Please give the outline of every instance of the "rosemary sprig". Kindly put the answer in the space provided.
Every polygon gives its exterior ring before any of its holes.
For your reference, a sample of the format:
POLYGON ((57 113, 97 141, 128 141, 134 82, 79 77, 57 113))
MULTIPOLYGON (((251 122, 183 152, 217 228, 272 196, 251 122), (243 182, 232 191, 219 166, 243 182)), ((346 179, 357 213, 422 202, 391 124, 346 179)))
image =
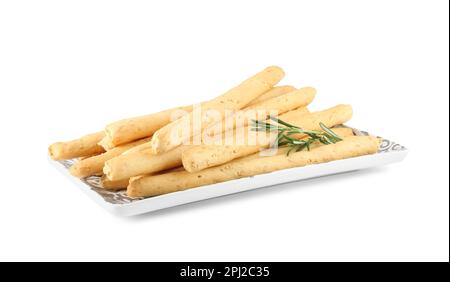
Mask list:
POLYGON ((252 120, 252 131, 258 131, 271 132, 275 131, 279 133, 272 146, 286 146, 291 147, 287 153, 288 156, 292 151, 298 152, 306 149, 309 151, 312 144, 316 142, 319 142, 325 145, 333 144, 343 140, 329 128, 321 122, 320 126, 323 131, 309 130, 303 129, 274 117, 270 116, 269 119, 277 124, 264 121, 252 120), (310 138, 304 139, 299 139, 292 136, 297 134, 307 135, 310 138))

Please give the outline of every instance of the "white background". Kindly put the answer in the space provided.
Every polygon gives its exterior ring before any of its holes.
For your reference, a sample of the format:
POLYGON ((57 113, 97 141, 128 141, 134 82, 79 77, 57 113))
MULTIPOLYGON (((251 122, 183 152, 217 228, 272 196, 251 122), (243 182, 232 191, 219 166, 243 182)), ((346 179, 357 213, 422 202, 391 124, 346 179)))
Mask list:
POLYGON ((0 85, 1 149, 0 260, 195 260, 384 261, 449 260, 448 124, 449 112, 448 1, 191 1, 0 1, 0 85), (133 218, 119 218, 108 214, 82 193, 48 163, 46 153, 49 144, 99 130, 110 121, 204 100, 218 95, 264 67, 275 64, 283 67, 287 74, 282 84, 317 87, 318 95, 311 109, 320 109, 340 103, 352 103, 355 113, 349 124, 395 140, 412 149, 409 157, 402 163, 356 173, 284 185, 188 205, 133 218))

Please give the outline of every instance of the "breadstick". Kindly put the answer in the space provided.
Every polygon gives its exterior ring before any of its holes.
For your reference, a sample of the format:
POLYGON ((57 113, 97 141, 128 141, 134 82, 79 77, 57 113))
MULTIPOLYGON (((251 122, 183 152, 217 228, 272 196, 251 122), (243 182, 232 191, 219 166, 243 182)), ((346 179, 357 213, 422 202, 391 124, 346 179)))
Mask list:
POLYGON ((191 147, 187 145, 182 145, 168 152, 158 155, 154 155, 150 149, 128 153, 114 158, 106 162, 102 172, 111 180, 118 180, 127 179, 131 177, 146 174, 153 173, 181 166, 181 156, 184 151, 191 147))
POLYGON ((87 156, 94 155, 104 152, 103 148, 97 144, 104 136, 104 132, 103 131, 84 136, 78 139, 66 142, 58 142, 50 145, 48 150, 50 157, 54 160, 64 160, 87 156))
POLYGON ((112 181, 108 179, 104 174, 101 179, 101 184, 104 189, 113 191, 122 190, 126 189, 128 185, 130 180, 128 179, 121 180, 117 181, 112 181))
MULTIPOLYGON (((110 181, 118 181, 140 175, 155 173, 165 170, 178 167, 182 165, 182 153, 191 147, 187 145, 181 145, 173 150, 159 155, 153 155, 149 149, 120 155, 106 162, 103 171, 110 181)), ((332 130, 341 137, 351 136, 353 133, 352 129, 346 128, 337 128, 332 130)))
POLYGON ((270 98, 255 104, 249 106, 244 109, 247 110, 257 110, 261 109, 265 110, 270 109, 274 109, 281 112, 286 112, 293 109, 306 106, 312 102, 315 97, 316 93, 316 89, 311 87, 306 87, 294 90, 287 93, 270 98))
POLYGON ((275 87, 261 95, 248 104, 248 106, 251 106, 262 102, 266 100, 274 98, 293 91, 297 89, 296 88, 292 86, 277 86, 275 87))
POLYGON ((82 178, 102 173, 105 162, 119 155, 133 147, 139 145, 143 143, 148 142, 149 138, 146 138, 127 144, 116 147, 111 150, 99 155, 88 158, 80 161, 73 165, 70 169, 70 173, 74 176, 82 178))
MULTIPOLYGON (((237 133, 235 137, 237 145, 220 146, 216 145, 203 145, 195 146, 183 153, 182 158, 182 162, 185 169, 190 172, 197 172, 203 169, 223 164, 237 158, 249 155, 269 146, 271 141, 269 137, 270 133, 258 132, 252 131, 250 127, 245 127, 240 135, 237 133), (267 134, 267 138, 260 142, 261 139, 257 136, 267 134), (249 144, 247 140, 257 141, 257 144, 249 144)), ((324 123, 326 126, 331 127, 347 122, 352 116, 352 108, 348 105, 340 105, 326 110, 305 115, 298 115, 294 110, 278 117, 284 121, 305 129, 316 130, 320 129, 320 122, 324 123)))
MULTIPOLYGON (((150 136, 157 130, 173 121, 172 118, 172 114, 177 112, 181 113, 184 112, 188 113, 192 111, 193 106, 179 107, 153 114, 146 115, 117 121, 106 126, 105 129, 106 135, 99 143, 105 150, 109 150, 116 146, 150 136)), ((251 102, 251 106, 265 100, 273 98, 293 91, 295 88, 291 86, 279 86, 271 89, 251 102)))
MULTIPOLYGON (((226 110, 239 110, 243 108, 260 95, 269 90, 283 78, 284 74, 282 69, 278 67, 269 67, 261 72, 241 83, 241 84, 222 95, 210 101, 201 104, 201 109, 203 113, 214 111, 224 117, 226 110)), ((152 139, 152 150, 154 154, 159 154, 170 150, 182 144, 183 141, 187 140, 191 137, 201 133, 204 129, 218 121, 211 120, 211 116, 207 114, 201 116, 201 120, 194 121, 195 113, 191 113, 183 117, 178 120, 171 123, 156 131, 152 139), (189 132, 185 135, 186 124, 190 125, 189 132), (201 124, 194 126, 194 122, 201 124)))
POLYGON ((223 122, 211 126, 203 131, 203 140, 206 136, 210 139, 219 132, 218 131, 222 132, 233 129, 237 127, 247 126, 250 119, 259 120, 266 119, 271 112, 275 112, 279 115, 298 108, 303 108, 310 104, 315 97, 316 93, 315 89, 311 87, 306 87, 279 96, 268 99, 239 111, 227 118, 230 122, 224 120, 223 122), (217 129, 218 125, 221 130, 217 129))
POLYGON ((192 111, 192 106, 187 106, 183 107, 179 107, 148 115, 121 120, 107 125, 105 129, 106 138, 101 144, 110 147, 114 147, 118 145, 127 143, 132 141, 151 136, 154 132, 173 121, 173 117, 182 117, 178 115, 172 116, 177 113, 183 115, 183 112, 188 113, 192 111))
MULTIPOLYGON (((101 180, 101 184, 104 189, 112 191, 125 190, 129 184, 130 180, 135 180, 141 177, 153 175, 157 175, 156 174, 151 174, 153 173, 142 176, 138 176, 132 177, 128 179, 118 180, 113 181, 113 180, 108 179, 106 175, 102 175, 101 180)), ((180 171, 184 171, 184 168, 180 167, 179 167, 172 169, 163 171, 162 173, 166 173, 180 171)))
POLYGON ((207 169, 197 173, 190 173, 186 171, 168 173, 159 175, 142 177, 134 180, 130 183, 127 189, 128 195, 132 197, 142 197, 155 196, 184 190, 196 187, 213 184, 256 175, 268 173, 279 170, 327 162, 377 153, 379 145, 379 140, 371 136, 354 136, 344 138, 344 140, 335 144, 318 146, 310 151, 304 151, 293 153, 288 156, 284 155, 278 155, 270 157, 242 158, 220 166, 207 169))
MULTIPOLYGON (((119 156, 106 162, 103 171, 109 179, 114 180, 126 179, 135 176, 145 174, 152 173, 182 165, 182 153, 192 147, 188 145, 182 145, 165 153, 154 155, 149 149, 149 143, 145 143, 131 149, 119 156)), ((265 101, 250 108, 269 110, 273 107, 278 111, 283 112, 287 110, 295 108, 301 105, 305 105, 311 102, 315 94, 314 88, 305 88, 274 98, 265 101)), ((295 117, 308 113, 307 108, 301 108, 296 111, 295 117)), ((295 116, 291 112, 290 116, 295 116)))
MULTIPOLYGON (((303 114, 309 113, 309 110, 304 106, 310 103, 314 99, 316 90, 313 88, 304 88, 297 90, 292 91, 282 94, 282 90, 286 90, 293 88, 292 86, 281 86, 282 89, 278 90, 277 96, 272 98, 266 99, 256 104, 247 107, 242 111, 253 110, 264 110, 268 112, 275 111, 281 114, 294 109, 301 110, 303 114)), ((140 151, 151 148, 151 142, 149 142, 132 148, 123 154, 127 154, 133 152, 140 151)), ((249 120, 244 120, 243 125, 247 125, 249 120)), ((235 129, 236 123, 234 120, 233 125, 235 129)))

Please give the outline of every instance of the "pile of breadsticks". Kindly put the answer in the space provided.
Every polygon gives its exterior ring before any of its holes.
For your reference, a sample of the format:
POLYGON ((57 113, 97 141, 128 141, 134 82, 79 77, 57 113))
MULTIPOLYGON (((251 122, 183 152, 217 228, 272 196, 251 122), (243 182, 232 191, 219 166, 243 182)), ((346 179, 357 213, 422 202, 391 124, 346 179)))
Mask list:
MULTIPOLYGON (((205 111, 213 110, 225 116, 228 112, 238 112, 250 110, 277 111, 279 119, 304 129, 313 130, 321 130, 320 123, 332 129, 343 140, 333 144, 325 145, 318 142, 308 149, 286 155, 287 148, 280 147, 275 154, 267 155, 259 153, 272 145, 269 137, 255 143, 246 143, 251 134, 270 134, 252 131, 250 121, 237 122, 220 129, 226 134, 240 140, 240 144, 213 144, 184 142, 186 135, 186 122, 191 123, 194 119, 194 106, 181 107, 143 116, 118 121, 107 125, 103 131, 87 135, 73 141, 53 143, 49 148, 49 156, 55 160, 78 159, 70 169, 71 174, 77 177, 101 176, 103 189, 114 190, 126 189, 130 197, 144 197, 160 195, 187 189, 280 170, 376 153, 379 146, 379 140, 371 136, 353 136, 352 129, 336 127, 350 120, 352 116, 352 108, 348 105, 340 105, 317 112, 311 112, 306 108, 314 100, 316 92, 314 88, 308 87, 297 89, 291 86, 276 86, 285 75, 281 68, 273 66, 265 69, 218 97, 200 104, 201 109, 205 111), (174 112, 183 113, 174 119, 174 112)), ((203 136, 217 123, 207 117, 202 117, 199 124, 191 126, 187 135, 191 139, 198 135, 203 136)), ((264 121, 268 116, 258 118, 264 121)))

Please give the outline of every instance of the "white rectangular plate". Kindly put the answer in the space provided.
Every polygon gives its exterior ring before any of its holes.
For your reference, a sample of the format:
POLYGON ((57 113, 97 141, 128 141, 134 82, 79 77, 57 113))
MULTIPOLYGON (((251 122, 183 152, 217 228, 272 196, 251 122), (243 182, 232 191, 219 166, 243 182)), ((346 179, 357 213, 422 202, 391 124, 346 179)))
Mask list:
MULTIPOLYGON (((407 149, 400 144, 384 139, 377 154, 364 156, 301 167, 288 169, 260 175, 225 182, 149 198, 131 198, 126 195, 126 191, 113 192, 105 190, 101 187, 100 178, 95 176, 84 179, 79 179, 71 176, 68 170, 74 162, 73 160, 61 161, 50 161, 56 168, 72 180, 72 182, 103 207, 114 214, 122 216, 131 216, 198 201, 251 190, 284 183, 308 179, 323 176, 363 169, 402 161, 408 153, 407 149)), ((356 135, 369 135, 366 132, 353 129, 356 135)))

